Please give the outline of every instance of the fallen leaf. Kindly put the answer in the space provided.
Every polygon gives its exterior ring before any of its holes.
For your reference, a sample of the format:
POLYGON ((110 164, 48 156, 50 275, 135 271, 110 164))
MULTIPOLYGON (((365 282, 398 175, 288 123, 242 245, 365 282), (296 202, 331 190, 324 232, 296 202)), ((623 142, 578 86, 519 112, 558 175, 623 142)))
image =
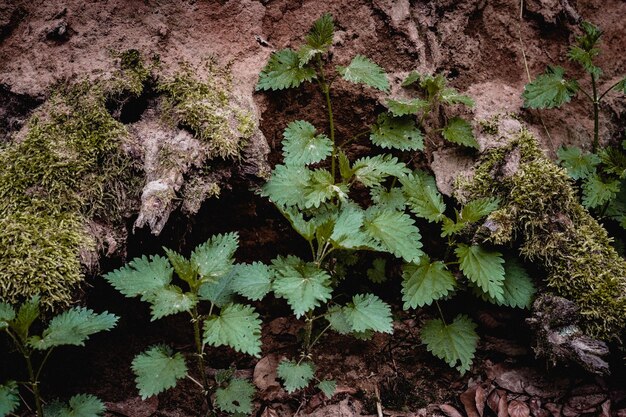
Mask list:
POLYGON ((442 404, 444 405, 439 405, 440 410, 449 417, 463 417, 461 413, 455 408, 453 406, 446 404, 442 404))
POLYGON ((607 400, 602 404, 601 409, 601 415, 600 413, 599 417, 610 417, 611 415, 611 401, 609 400, 607 400))
POLYGON ((498 410, 498 406, 500 398, 498 391, 494 389, 488 396, 487 399, 487 404, 492 411, 497 414, 498 410))
POLYGON ((480 416, 481 417, 483 417, 486 400, 488 393, 482 385, 478 386, 478 387, 476 391, 475 400, 476 408, 480 416))
POLYGON ((508 411, 509 417, 530 417, 530 410, 528 406, 524 403, 520 401, 516 400, 512 400, 508 405, 508 411))
POLYGON ((464 407, 466 413, 468 417, 482 417, 478 410, 476 406, 476 393, 479 386, 477 384, 470 387, 464 392, 460 395, 460 399, 464 407))
POLYGON ((279 417, 278 413, 272 408, 270 407, 266 407, 261 414, 261 417, 279 417))
POLYGON ((497 417, 509 417, 508 410, 507 398, 507 394, 502 392, 499 392, 499 396, 500 396, 499 400, 497 413, 497 417))
POLYGON ((255 366, 253 374, 253 382, 260 391, 268 390, 269 388, 276 387, 280 388, 280 384, 277 380, 277 368, 279 360, 278 355, 272 354, 262 358, 255 366))

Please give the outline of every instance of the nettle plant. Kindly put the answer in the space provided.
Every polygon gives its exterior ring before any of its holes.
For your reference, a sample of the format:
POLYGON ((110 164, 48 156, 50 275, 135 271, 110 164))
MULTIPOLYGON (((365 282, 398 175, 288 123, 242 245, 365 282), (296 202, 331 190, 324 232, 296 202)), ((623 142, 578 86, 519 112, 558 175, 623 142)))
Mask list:
MULTIPOLYGON (((484 298, 502 304, 528 306, 533 284, 520 267, 505 269, 502 254, 475 245, 457 244, 453 237, 497 207, 497 202, 482 200, 468 204, 452 221, 443 214, 446 208, 432 177, 421 171, 412 172, 406 164, 393 154, 378 154, 351 161, 346 152, 348 144, 360 137, 362 133, 340 143, 336 137, 330 88, 337 77, 384 91, 389 91, 389 82, 383 69, 366 57, 357 55, 347 67, 337 66, 335 75, 327 72, 334 29, 332 17, 327 14, 316 21, 306 38, 306 43, 299 50, 285 49, 273 53, 260 75, 256 90, 279 90, 298 87, 305 82, 316 82, 325 100, 328 117, 328 136, 318 131, 311 123, 301 120, 291 122, 284 131, 283 163, 276 166, 261 193, 272 201, 301 236, 308 242, 311 257, 307 260, 291 255, 278 257, 264 271, 263 288, 286 300, 296 316, 305 320, 302 353, 300 357, 282 361, 278 367, 278 374, 289 392, 306 387, 315 379, 315 366, 312 359, 312 348, 328 330, 365 339, 370 338, 374 332, 392 333, 391 307, 374 294, 358 294, 341 304, 340 296, 333 298, 333 291, 354 260, 354 255, 362 251, 387 253, 405 262, 404 296, 406 309, 428 305, 448 296, 462 283, 449 269, 449 265, 458 264, 468 280, 484 298), (442 222, 457 260, 432 262, 423 251, 420 232, 407 208, 419 217, 442 222), (370 203, 364 207, 353 199, 363 189, 369 191, 370 203), (524 287, 526 294, 513 293, 519 286, 524 287)), ((403 83, 404 87, 424 92, 423 97, 400 97, 387 99, 388 111, 381 114, 368 133, 373 145, 396 152, 424 150, 424 136, 420 129, 430 117, 431 133, 438 132, 449 141, 477 148, 470 124, 456 116, 440 127, 441 106, 454 104, 473 105, 471 99, 448 87, 444 76, 425 76, 412 72, 403 83)), ((464 372, 468 369, 476 347, 475 324, 464 314, 448 323, 442 318, 428 322, 422 332, 422 339, 430 351, 464 372)), ((377 258, 367 274, 373 281, 381 281, 385 274, 385 261, 377 258)), ((334 390, 335 382, 317 380, 319 388, 329 396, 334 390)))
POLYGON ((578 80, 565 78, 565 69, 559 66, 548 66, 547 71, 525 86, 523 96, 525 108, 547 109, 559 107, 568 102, 580 92, 592 102, 594 125, 592 148, 594 154, 599 148, 599 113, 602 100, 609 92, 614 91, 626 94, 626 76, 602 91, 598 86, 602 71, 593 61, 601 53, 597 46, 602 34, 601 30, 596 26, 588 22, 582 22, 581 27, 583 34, 576 38, 576 43, 570 46, 568 55, 569 59, 581 65, 588 74, 591 81, 591 90, 586 89, 581 86, 578 80))
POLYGON ((557 152, 560 164, 565 167, 572 178, 581 182, 582 188, 582 204, 600 217, 608 217, 618 222, 622 227, 626 229, 626 152, 626 142, 622 143, 622 150, 612 147, 599 149, 599 113, 602 100, 611 90, 626 94, 626 76, 602 91, 598 86, 602 71, 594 62, 600 51, 597 46, 603 33, 598 27, 588 22, 583 22, 581 26, 583 34, 577 37, 574 45, 570 46, 568 56, 571 60, 581 65, 591 79, 591 91, 580 86, 579 81, 566 79, 564 69, 560 67, 549 67, 545 74, 541 75, 525 87, 523 95, 525 106, 531 108, 550 108, 559 107, 568 102, 580 92, 591 101, 593 108, 594 132, 591 152, 585 151, 577 147, 561 147, 557 152))
POLYGON ((98 314, 89 309, 76 307, 61 313, 52 318, 40 335, 31 335, 32 327, 37 319, 41 319, 40 298, 36 295, 21 305, 17 310, 9 304, 0 301, 0 331, 6 334, 12 342, 14 347, 24 358, 28 380, 22 383, 12 380, 0 385, 0 417, 14 415, 20 404, 19 385, 25 386, 34 396, 34 408, 37 417, 70 417, 74 416, 93 417, 102 416, 105 411, 105 406, 97 397, 85 394, 76 395, 70 398, 67 404, 57 401, 45 405, 40 389, 41 375, 45 365, 56 348, 69 345, 83 346, 90 336, 101 331, 106 331, 114 328, 119 318, 106 312, 98 314))
POLYGON ((234 233, 214 235, 205 243, 195 248, 189 259, 172 250, 164 248, 167 257, 155 256, 136 258, 123 267, 105 275, 105 279, 126 297, 137 297, 150 304, 152 320, 180 313, 188 313, 196 347, 195 358, 196 376, 191 376, 185 356, 166 345, 155 345, 135 357, 132 364, 138 390, 143 399, 156 395, 175 386, 180 379, 187 378, 199 386, 207 402, 209 415, 213 415, 215 408, 237 415, 248 415, 252 410, 252 399, 255 391, 253 385, 246 380, 234 377, 231 369, 218 372, 212 381, 207 376, 205 361, 205 346, 228 346, 239 352, 259 357, 261 350, 261 322, 253 307, 236 302, 235 290, 245 284, 247 294, 254 294, 257 265, 235 264, 233 256, 238 246, 238 235, 234 233), (200 303, 206 304, 206 310, 200 311, 200 303), (174 281, 174 272, 179 279, 174 281), (214 393, 214 402, 209 396, 214 393))

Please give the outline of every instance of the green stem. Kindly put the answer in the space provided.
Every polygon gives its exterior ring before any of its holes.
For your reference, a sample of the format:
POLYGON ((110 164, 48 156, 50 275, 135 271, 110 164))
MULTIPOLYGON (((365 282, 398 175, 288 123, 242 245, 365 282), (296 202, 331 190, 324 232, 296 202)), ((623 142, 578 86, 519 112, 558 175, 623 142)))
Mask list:
POLYGON ((306 314, 305 332, 304 337, 304 341, 305 355, 308 355, 310 351, 311 345, 311 339, 313 328, 313 322, 314 322, 311 311, 306 314))
POLYGON ((203 345, 200 332, 200 316, 198 312, 197 307, 194 306, 191 314, 194 330, 194 337, 196 346, 198 362, 197 364, 199 373, 200 373, 202 380, 202 384, 206 393, 210 392, 209 391, 209 387, 208 380, 206 375, 206 371, 204 359, 204 352, 203 345))
POLYGON ((53 350, 52 348, 48 350, 45 356, 40 365, 36 374, 36 379, 39 379, 41 373, 43 369, 53 350))
POLYGON ((32 361, 30 355, 24 355, 27 366, 28 373, 31 387, 34 395, 37 417, 43 417, 43 409, 41 397, 39 389, 39 382, 36 376, 33 368, 32 361))
POLYGON ((619 80, 613 84, 601 94, 598 100, 601 101, 606 94, 608 93, 622 81, 621 79, 619 80))
POLYGON ((337 148, 335 140, 335 135, 334 120, 332 106, 330 96, 330 85, 326 81, 323 67, 323 63, 319 54, 317 60, 320 79, 320 86, 325 97, 327 107, 329 123, 330 136, 333 146, 331 164, 331 172, 333 180, 334 181, 336 173, 336 168, 337 148))
POLYGON ((599 102, 597 90, 596 79, 594 74, 591 74, 592 83, 593 99, 594 126, 594 136, 592 150, 594 153, 597 151, 599 144, 599 102))
POLYGON ((331 326, 331 324, 328 324, 317 336, 313 341, 309 347, 309 350, 313 348, 318 341, 319 341, 321 337, 331 326))
POLYGON ((446 322, 443 314, 439 304, 436 300, 435 303, 439 312, 441 319, 444 324, 444 326, 447 326, 447 324, 446 322))

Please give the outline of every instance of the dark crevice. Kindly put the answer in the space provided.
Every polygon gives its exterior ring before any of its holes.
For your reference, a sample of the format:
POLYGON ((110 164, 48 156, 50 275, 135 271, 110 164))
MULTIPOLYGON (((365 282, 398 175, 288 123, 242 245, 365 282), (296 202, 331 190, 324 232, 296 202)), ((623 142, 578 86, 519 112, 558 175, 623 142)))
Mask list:
POLYGON ((13 93, 6 84, 0 84, 0 144, 7 140, 12 132, 19 130, 24 124, 29 117, 33 110, 43 102, 43 98, 33 97, 28 95, 13 93))
POLYGON ((138 96, 126 91, 120 94, 108 98, 105 105, 110 114, 117 120, 124 124, 129 124, 138 122, 143 114, 153 103, 158 95, 155 89, 155 84, 153 80, 148 80, 144 86, 142 93, 138 96))

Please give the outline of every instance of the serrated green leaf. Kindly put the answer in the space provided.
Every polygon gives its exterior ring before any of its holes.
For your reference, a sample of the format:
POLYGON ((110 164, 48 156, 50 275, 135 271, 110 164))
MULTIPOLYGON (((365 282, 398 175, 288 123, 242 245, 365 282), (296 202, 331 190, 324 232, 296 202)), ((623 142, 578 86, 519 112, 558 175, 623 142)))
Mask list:
POLYGON ((403 82, 401 84, 402 87, 406 87, 410 86, 415 83, 420 81, 421 77, 421 74, 416 71, 411 71, 407 76, 403 82))
POLYGON ((379 114, 376 124, 371 129, 370 139, 372 143, 383 148, 403 150, 423 150, 424 146, 422 134, 415 122, 414 118, 410 116, 395 117, 389 112, 379 114))
MULTIPOLYGON (((444 215, 442 222, 442 230, 441 237, 451 236, 459 232, 464 229, 464 228, 468 223, 461 220, 456 222, 444 215)), ((460 219, 460 214, 455 210, 457 215, 457 219, 460 219)))
POLYGON ((418 229, 414 224, 414 220, 406 214, 396 211, 381 209, 375 205, 366 210, 366 214, 364 224, 364 229, 367 235, 374 239, 386 251, 404 259, 408 262, 418 262, 423 253, 420 248, 422 247, 421 236, 418 229))
POLYGON ((626 153, 614 147, 610 147, 600 150, 598 156, 602 163, 602 168, 604 172, 608 174, 612 174, 622 179, 626 179, 626 153))
POLYGON ((583 182, 582 189, 583 193, 582 204, 587 208, 594 208, 599 207, 609 202, 615 198, 620 189, 620 180, 613 180, 606 182, 597 174, 592 174, 583 182))
POLYGON ((407 202, 404 194, 402 188, 398 187, 394 187, 388 190, 385 186, 375 186, 370 189, 370 195, 374 203, 379 206, 398 211, 404 211, 407 204, 407 202))
POLYGON ((13 307, 9 304, 4 302, 0 302, 0 331, 1 331, 9 327, 10 323, 15 319, 16 313, 13 307))
POLYGON ((445 87, 447 82, 445 77, 440 74, 434 75, 423 75, 420 80, 420 87, 427 91, 428 101, 433 101, 441 98, 441 95, 445 87))
POLYGON ((389 83, 385 71, 379 66, 368 58, 361 55, 356 55, 347 67, 337 66, 338 73, 347 81, 354 83, 361 83, 378 89, 385 92, 389 90, 389 83))
POLYGON ((407 264, 403 266, 403 274, 402 291, 404 304, 403 309, 423 307, 448 295, 456 286, 456 281, 453 275, 442 261, 431 262, 425 255, 422 262, 418 264, 407 264))
POLYGON ((20 403, 17 383, 14 381, 9 381, 4 384, 0 385, 0 417, 5 417, 16 411, 20 403))
POLYGON ((221 277, 215 282, 207 282, 201 285, 198 292, 198 296, 200 300, 209 301, 220 308, 234 301, 235 292, 233 288, 233 282, 236 276, 236 272, 235 268, 231 268, 227 274, 221 277))
POLYGON ((528 309, 531 307, 533 298, 536 291, 532 279, 519 261, 515 258, 507 258, 504 265, 505 270, 504 291, 503 300, 501 301, 492 298, 485 294, 487 300, 501 306, 506 306, 514 308, 524 308, 528 309))
POLYGON ((334 32, 334 24, 332 16, 327 13, 315 21, 306 38, 306 44, 299 49, 298 53, 300 60, 300 67, 307 65, 311 59, 315 57, 318 54, 327 52, 332 45, 334 32))
POLYGON ((444 88, 441 92, 440 99, 443 103, 451 105, 458 104, 462 104, 470 108, 474 107, 475 104, 473 99, 466 95, 460 94, 456 89, 447 87, 449 88, 444 88))
POLYGON ((363 224, 364 218, 364 211, 359 207, 354 204, 343 204, 340 210, 329 239, 333 242, 335 246, 347 249, 359 248, 371 244, 370 239, 360 230, 363 224))
POLYGON ((577 82, 564 79, 565 72, 562 67, 557 66, 555 67, 549 67, 544 74, 540 75, 530 83, 526 85, 523 94, 524 102, 524 106, 530 108, 550 108, 559 107, 565 103, 569 102, 575 95, 579 88, 577 82))
POLYGON ((320 381, 317 385, 317 387, 328 399, 332 398, 332 397, 336 391, 337 385, 336 381, 332 380, 323 380, 325 381, 320 381))
POLYGON ((44 412, 44 417, 100 417, 104 415, 106 408, 103 402, 98 398, 92 395, 84 394, 79 394, 70 398, 67 405, 59 402, 53 403, 45 407, 44 412))
POLYGON ((273 285, 274 292, 279 297, 285 298, 292 309, 298 319, 307 312, 319 306, 330 299, 331 295, 330 278, 327 272, 321 269, 312 262, 305 262, 294 256, 284 257, 280 256, 272 261, 273 268, 275 272, 275 279, 273 285))
POLYGON ((154 291, 148 296, 146 296, 146 300, 151 304, 151 321, 154 321, 163 317, 183 312, 191 311, 198 301, 197 297, 192 293, 186 293, 182 291, 182 289, 175 285, 169 285, 154 291))
MULTIPOLYGON (((624 77, 617 83, 613 89, 624 94, 626 94, 626 77, 624 77)), ((625 142, 624 140, 623 145, 624 149, 626 149, 626 145, 625 147, 624 144, 626 144, 626 140, 625 142)))
POLYGON ((377 258, 373 260, 371 268, 368 268, 367 273, 368 279, 374 283, 382 283, 387 280, 386 271, 386 260, 382 258, 377 258))
POLYGON ((476 245, 469 246, 464 244, 459 244, 455 251, 460 263, 460 269, 468 279, 479 286, 483 291, 496 300, 503 301, 505 271, 503 266, 504 260, 501 253, 484 249, 482 246, 476 245))
POLYGON ((611 200, 606 209, 605 214, 608 217, 619 223, 622 228, 626 229, 626 179, 621 181, 620 190, 617 194, 615 198, 611 200))
POLYGON ((255 262, 251 264, 239 264, 235 265, 235 276, 232 282, 232 289, 237 293, 253 301, 257 301, 262 299, 270 292, 272 287, 273 273, 269 266, 259 262, 255 262))
POLYGON ((602 32, 598 27, 587 21, 583 21, 581 24, 581 28, 583 31, 583 36, 576 36, 576 41, 581 48, 587 51, 593 49, 601 36, 602 32))
POLYGON ((33 348, 41 350, 46 350, 56 346, 67 345, 84 346, 85 341, 89 339, 89 336, 102 331, 107 331, 115 327, 119 317, 106 312, 98 314, 89 309, 81 307, 75 307, 54 317, 44 331, 41 338, 37 337, 31 337, 29 343, 33 348))
POLYGON ((239 352, 245 353, 254 356, 259 356, 261 349, 261 322, 258 315, 251 306, 236 304, 231 304, 224 307, 221 311, 219 316, 212 316, 204 321, 204 328, 203 339, 204 343, 213 346, 228 346, 239 352))
POLYGON ((314 69, 306 66, 300 67, 300 57, 298 53, 290 49, 284 49, 279 51, 272 53, 268 62, 259 75, 259 80, 256 86, 256 90, 280 90, 288 88, 292 88, 300 86, 303 82, 310 81, 316 78, 316 73, 314 69))
POLYGON ((594 153, 583 153, 581 149, 576 147, 560 147, 557 152, 558 160, 560 165, 566 168, 570 177, 576 180, 579 179, 586 178, 590 175, 596 172, 596 167, 600 162, 600 158, 594 153))
POLYGON ((397 158, 390 155, 377 155, 372 157, 367 156, 359 159, 353 164, 353 174, 355 179, 367 187, 372 187, 379 186, 387 177, 392 176, 400 178, 411 173, 404 163, 399 162, 397 158))
POLYGON ((426 322, 421 331, 421 339, 431 353, 437 357, 443 360, 451 367, 455 367, 463 374, 469 370, 473 360, 479 337, 475 331, 476 325, 470 318, 464 315, 458 315, 453 322, 447 325, 440 319, 436 319, 426 322))
POLYGON ((315 127, 311 124, 305 121, 298 120, 293 122, 288 125, 284 132, 283 151, 285 165, 306 165, 319 162, 331 155, 333 147, 332 141, 326 136, 322 134, 316 135, 315 127))
POLYGON ((238 247, 238 235, 235 231, 230 233, 214 235, 206 242, 195 248, 191 255, 191 262, 195 264, 202 280, 206 282, 214 281, 228 273, 231 269, 234 262, 233 256, 238 247))
POLYGON ((283 215, 290 223, 293 229, 297 232, 308 241, 310 241, 315 237, 316 223, 312 220, 305 220, 303 215, 301 211, 294 207, 285 207, 277 206, 283 215))
POLYGON ((323 203, 337 197, 338 199, 343 201, 347 199, 349 190, 345 184, 336 184, 330 172, 323 169, 317 169, 312 172, 309 183, 305 188, 301 190, 304 198, 304 207, 307 208, 318 207, 323 203))
POLYGON ((424 111, 428 109, 430 105, 430 103, 424 100, 417 98, 414 99, 387 99, 387 107, 392 115, 398 117, 409 115, 413 115, 421 111, 424 111))
POLYGON ((352 333, 352 326, 348 321, 344 311, 343 307, 334 306, 328 310, 328 311, 325 315, 326 320, 328 321, 331 329, 339 334, 346 335, 352 333))
POLYGON ((249 382, 245 380, 237 378, 233 378, 225 388, 217 388, 215 395, 216 395, 215 399, 217 407, 224 412, 233 413, 242 413, 248 416, 252 411, 252 401, 255 391, 254 386, 249 382))
POLYGON ((167 285, 171 282, 173 271, 168 259, 157 255, 154 255, 149 258, 145 256, 140 258, 136 258, 123 267, 103 276, 114 288, 127 297, 142 296, 143 301, 145 296, 150 294, 154 291, 167 285))
POLYGON ((344 312, 347 321, 350 325, 353 332, 362 332, 370 330, 376 332, 393 333, 393 323, 391 315, 391 310, 389 305, 373 294, 358 294, 353 297, 352 302, 344 307, 344 312))
POLYGON ((179 277, 191 286, 195 284, 198 272, 196 266, 189 260, 185 258, 177 252, 170 249, 164 247, 163 248, 170 263, 173 266, 174 270, 179 277))
POLYGON ((572 60, 579 63, 588 73, 593 74, 596 78, 600 76, 602 72, 600 68, 594 65, 593 59, 599 54, 600 50, 596 48, 592 48, 589 50, 585 50, 579 46, 573 45, 575 46, 571 46, 568 52, 568 57, 572 60))
POLYGON ((261 195, 270 199, 270 201, 279 206, 295 206, 304 207, 305 199, 302 191, 309 185, 311 179, 312 171, 305 167, 297 166, 293 166, 277 165, 273 171, 271 176, 267 183, 262 187, 261 195))
POLYGON ((431 182, 412 174, 401 179, 402 186, 402 190, 406 198, 407 204, 409 208, 416 216, 427 219, 430 222, 438 222, 443 219, 446 206, 441 195, 437 189, 431 182))
POLYGON ((473 148, 478 149, 479 146, 473 133, 472 126, 465 120, 459 117, 453 117, 443 129, 442 134, 445 139, 450 142, 473 148))
POLYGON ((304 361, 299 364, 293 361, 284 359, 279 364, 277 368, 277 376, 284 381, 284 387, 288 393, 292 393, 300 389, 307 387, 312 379, 314 378, 315 368, 313 363, 304 361))
POLYGON ((459 218, 459 220, 470 223, 477 222, 497 209, 500 202, 499 198, 491 197, 485 197, 483 198, 475 199, 466 204, 462 209, 459 218))
POLYGON ((19 339, 24 342, 28 337, 29 330, 32 324, 40 315, 40 296, 33 296, 22 304, 18 310, 15 319, 8 324, 16 334, 19 339))
POLYGON ((136 376, 135 380, 141 397, 144 400, 149 397, 156 395, 166 390, 174 387, 179 379, 186 377, 187 373, 187 368, 184 357, 179 353, 174 354, 170 347, 163 345, 155 345, 135 357, 132 363, 132 369, 136 376))

